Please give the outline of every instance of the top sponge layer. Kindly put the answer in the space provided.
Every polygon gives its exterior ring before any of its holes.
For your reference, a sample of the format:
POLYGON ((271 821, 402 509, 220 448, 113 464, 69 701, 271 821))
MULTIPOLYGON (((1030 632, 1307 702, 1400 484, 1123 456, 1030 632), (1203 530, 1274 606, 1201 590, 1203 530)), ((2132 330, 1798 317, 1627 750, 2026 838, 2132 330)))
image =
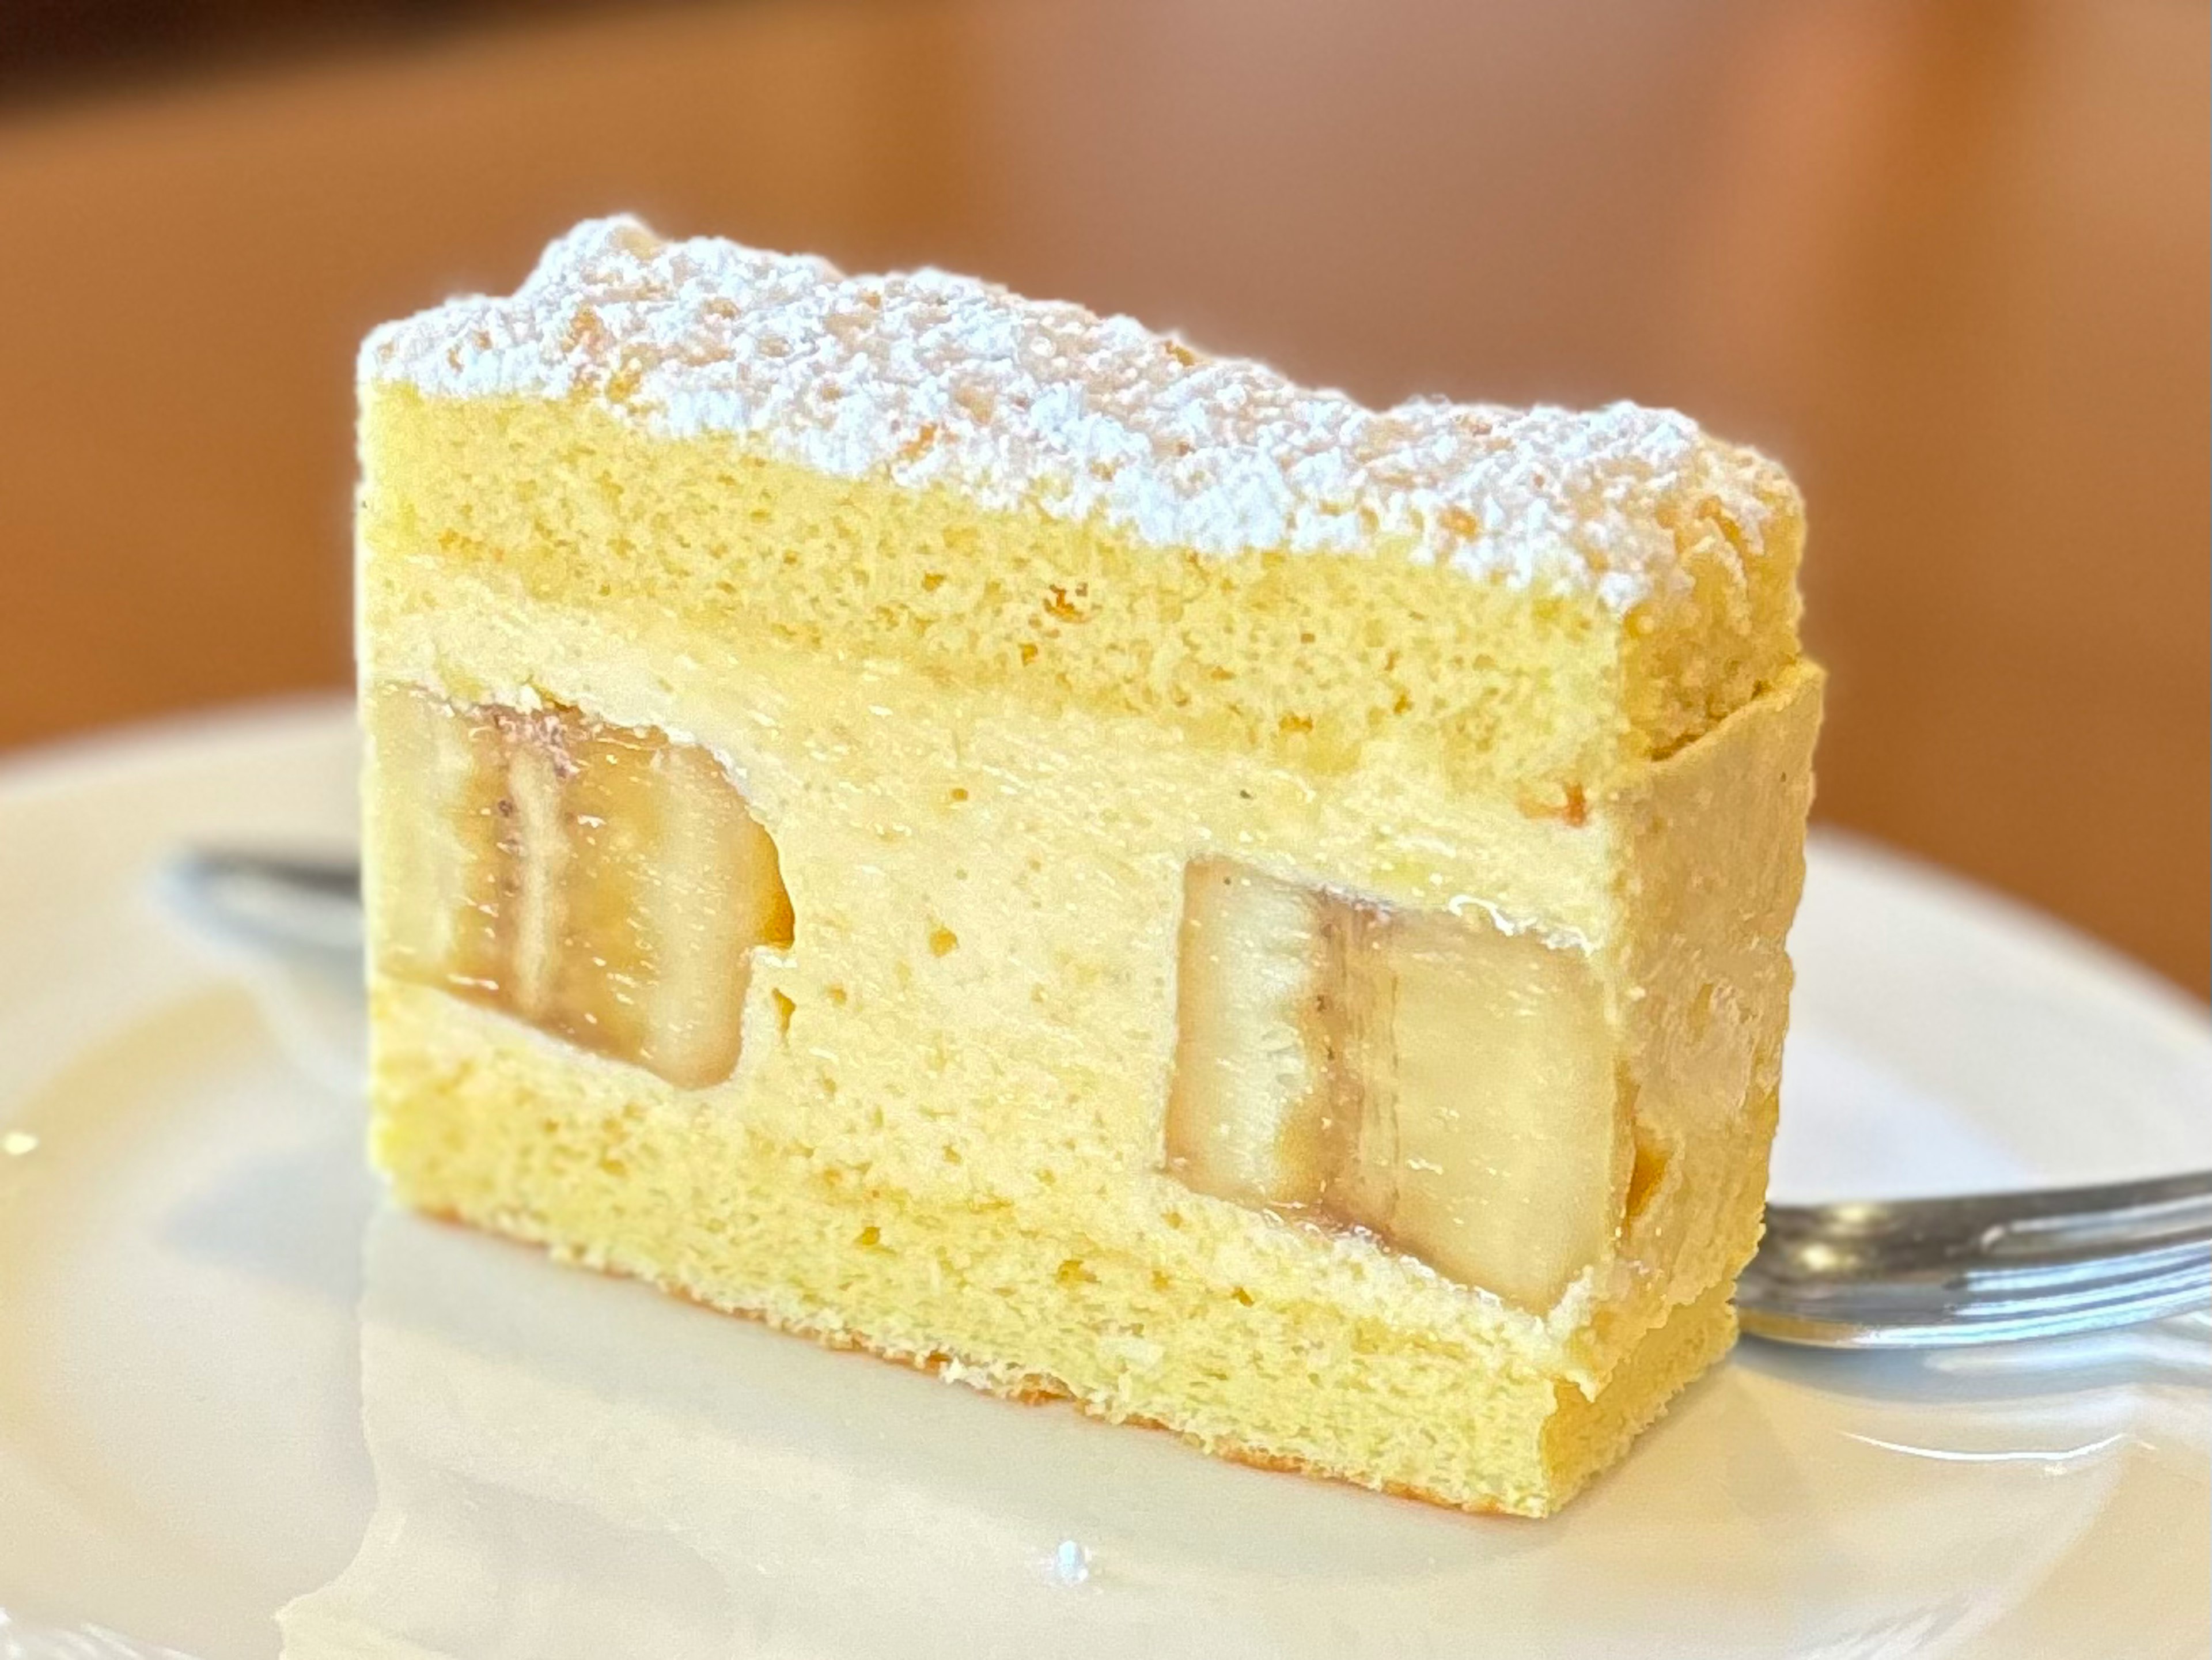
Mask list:
POLYGON ((1682 415, 1620 403, 1590 413, 1416 401, 1375 412, 1334 392, 1304 390, 1260 363, 1206 356, 1137 324, 937 271, 848 277, 820 259, 763 252, 713 238, 667 242, 623 216, 586 222, 554 243, 514 297, 465 297, 373 332, 362 350, 362 381, 406 383, 434 398, 593 396, 659 435, 734 435, 779 459, 840 477, 959 489, 985 507, 1103 525, 1133 543, 1223 556, 1267 551, 1353 554, 1383 550, 1534 593, 1579 598, 1620 616, 1790 589, 1802 530, 1799 498, 1780 467, 1753 451, 1713 439, 1682 415))

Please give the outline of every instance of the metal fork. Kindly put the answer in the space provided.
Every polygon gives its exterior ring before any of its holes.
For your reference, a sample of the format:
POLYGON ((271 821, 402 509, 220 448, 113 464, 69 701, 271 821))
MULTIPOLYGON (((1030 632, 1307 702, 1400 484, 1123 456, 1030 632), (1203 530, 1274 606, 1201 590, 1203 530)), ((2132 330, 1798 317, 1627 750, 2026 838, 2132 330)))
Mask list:
POLYGON ((2110 1184, 1893 1201, 1854 1201, 1810 1207, 1769 1204, 1764 1240, 1739 1281, 1736 1303, 1744 1330, 1777 1341, 1840 1348, 1927 1348, 2073 1335, 2137 1323, 2212 1304, 2212 1171, 2110 1184))
MULTIPOLYGON (((1737 1306, 1744 1331, 1778 1342, 1836 1348, 1918 1350, 2073 1335, 2147 1322, 2212 1304, 2212 1171, 2113 1184, 1928 1199, 1767 1206, 1765 1238, 1738 1283, 1737 1306)), ((358 866, 349 859, 195 850, 177 856, 161 873, 164 895, 191 924, 234 946, 322 964, 356 958, 362 946, 358 866)))

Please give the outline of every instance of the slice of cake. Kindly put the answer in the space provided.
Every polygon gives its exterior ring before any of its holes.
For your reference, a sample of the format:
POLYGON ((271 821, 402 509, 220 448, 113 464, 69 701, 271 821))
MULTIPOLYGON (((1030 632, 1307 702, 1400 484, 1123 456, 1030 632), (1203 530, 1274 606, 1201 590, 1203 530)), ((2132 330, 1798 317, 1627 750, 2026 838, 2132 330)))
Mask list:
POLYGON ((1012 1395, 1066 1395, 1099 1415, 1165 1426, 1208 1450, 1474 1508, 1546 1513, 1585 1482, 1731 1341, 1730 1287, 1759 1232, 1820 682, 1796 639, 1801 506, 1779 469, 1668 412, 1519 410, 1418 402, 1379 413, 1139 328, 937 272, 866 278, 718 241, 666 242, 621 219, 580 226, 510 299, 465 299, 375 332, 363 349, 359 591, 373 975, 374 1153, 400 1198, 833 1343, 862 1347, 1012 1395))

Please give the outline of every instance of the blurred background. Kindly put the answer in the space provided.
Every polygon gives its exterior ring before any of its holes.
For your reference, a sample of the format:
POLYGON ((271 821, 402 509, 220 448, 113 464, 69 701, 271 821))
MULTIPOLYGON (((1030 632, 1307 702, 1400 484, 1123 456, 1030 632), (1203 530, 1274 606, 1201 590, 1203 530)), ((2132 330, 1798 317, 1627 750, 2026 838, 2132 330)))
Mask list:
POLYGON ((646 7, 538 0, 0 0, 0 762, 10 749, 179 710, 346 683, 352 354, 369 325, 465 289, 510 289, 546 239, 584 214, 631 207, 669 233, 719 232, 865 267, 933 262, 1141 318, 1380 402, 1409 394, 1674 404, 1785 459, 1811 501, 1808 634, 1835 673, 1818 811, 2052 909, 2202 994, 2208 980, 2212 523, 2208 10, 2201 0, 763 0, 646 7))

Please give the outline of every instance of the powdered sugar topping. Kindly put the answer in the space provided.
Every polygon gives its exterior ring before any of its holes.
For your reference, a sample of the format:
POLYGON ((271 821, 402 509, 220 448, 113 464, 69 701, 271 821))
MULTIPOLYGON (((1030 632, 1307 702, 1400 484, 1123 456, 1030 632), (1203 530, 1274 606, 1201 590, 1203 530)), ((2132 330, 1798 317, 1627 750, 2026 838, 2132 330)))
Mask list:
POLYGON ((1622 403, 1589 413, 1414 401, 1376 412, 1335 392, 1304 390, 1258 362, 1206 356, 1134 323, 933 271, 848 277, 821 259, 761 252, 716 239, 661 241, 633 218, 588 221, 554 243, 512 298, 467 297, 374 331, 362 348, 362 380, 408 381, 432 396, 593 397, 662 435, 736 434, 782 459, 842 476, 882 475, 903 486, 953 485, 994 509, 1030 506, 1068 520, 1099 520, 1140 542, 1224 556, 1267 549, 1347 553, 1382 546, 1522 587, 1593 593, 1616 612, 1686 587, 1693 556, 1741 578, 1796 498, 1778 466, 1752 452, 1713 440, 1682 415, 1622 403))

